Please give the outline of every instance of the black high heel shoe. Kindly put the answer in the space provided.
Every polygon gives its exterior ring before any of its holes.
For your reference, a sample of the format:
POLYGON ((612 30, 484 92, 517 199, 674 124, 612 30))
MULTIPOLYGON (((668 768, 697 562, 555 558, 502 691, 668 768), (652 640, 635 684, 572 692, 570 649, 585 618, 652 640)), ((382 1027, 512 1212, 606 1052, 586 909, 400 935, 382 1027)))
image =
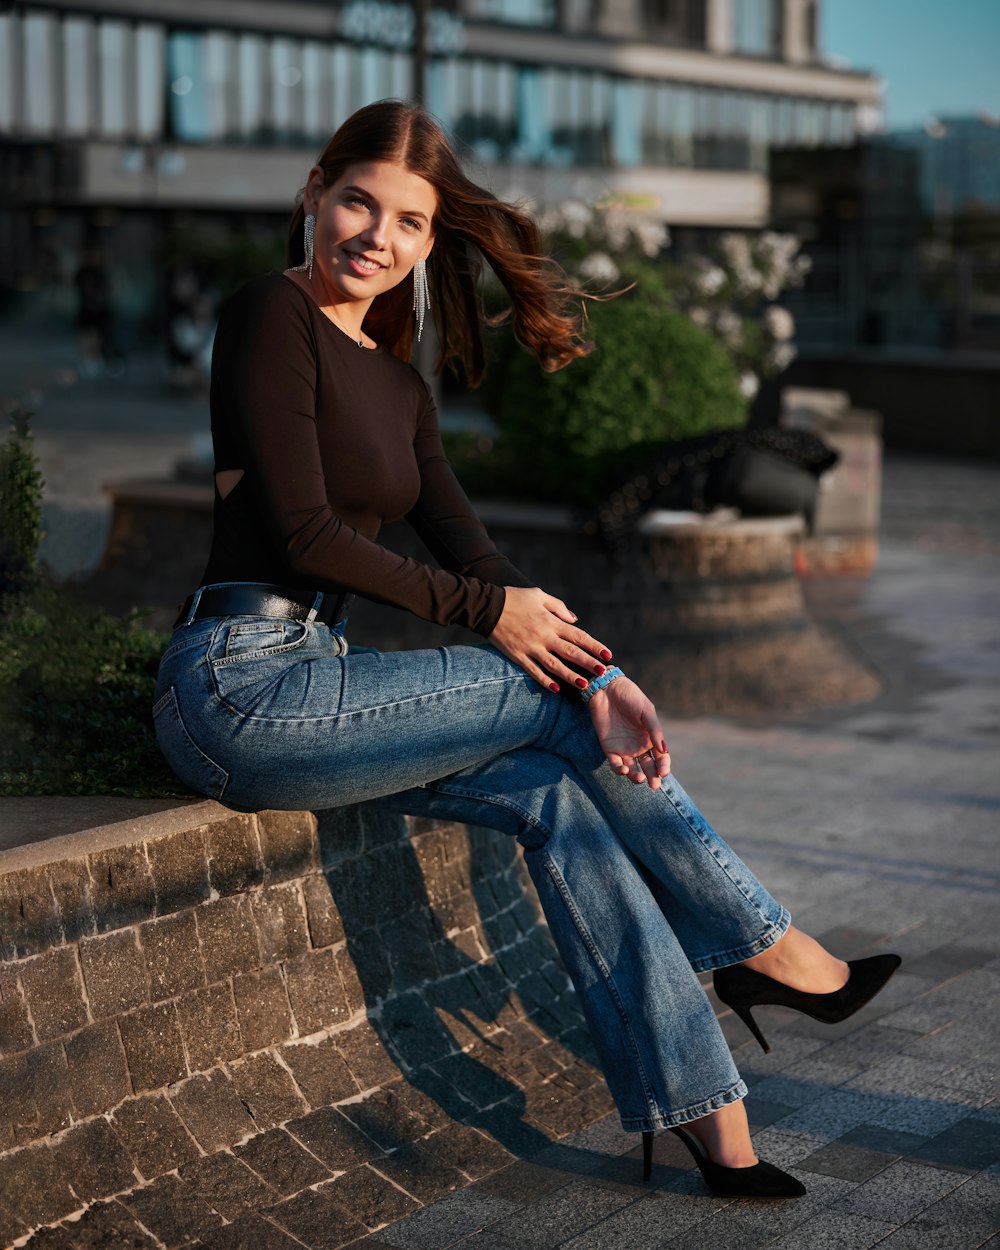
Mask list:
MULTIPOLYGON (((807 1193, 804 1185, 794 1177, 771 1164, 761 1160, 749 1167, 729 1168, 714 1162, 701 1142, 692 1134, 680 1128, 673 1127, 668 1130, 679 1138, 691 1154, 708 1188, 716 1195, 730 1197, 771 1198, 786 1198, 799 1197, 807 1193)), ((654 1132, 645 1130, 642 1135, 644 1158, 644 1180, 648 1180, 651 1174, 654 1132)))
POLYGON ((818 994, 796 990, 753 969, 737 964, 713 971, 713 987, 719 999, 743 1020, 766 1053, 770 1048, 752 1015, 751 1008, 760 1005, 777 1005, 794 1009, 824 1023, 834 1023, 846 1019, 872 999, 883 987, 902 961, 897 954, 885 954, 847 962, 851 974, 844 986, 830 993, 818 994))

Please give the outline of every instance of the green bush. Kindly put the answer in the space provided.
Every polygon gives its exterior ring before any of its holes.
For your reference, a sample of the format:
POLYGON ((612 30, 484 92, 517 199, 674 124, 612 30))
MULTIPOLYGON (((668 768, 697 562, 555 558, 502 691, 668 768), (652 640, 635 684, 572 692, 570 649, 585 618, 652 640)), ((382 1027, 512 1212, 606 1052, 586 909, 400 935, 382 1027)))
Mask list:
POLYGON ((639 447, 650 449, 696 435, 743 426, 748 412, 734 364, 718 340, 676 309, 664 284, 652 271, 642 272, 636 289, 616 299, 589 305, 589 332, 596 345, 591 355, 554 374, 546 374, 534 359, 508 339, 502 345, 485 399, 500 431, 500 464, 515 464, 523 495, 590 504, 612 489, 639 447))
POLYGON ((50 584, 39 567, 42 483, 31 445, 27 414, 20 410, 15 416, 7 443, 0 447, 0 516, 4 537, 0 552, 0 795, 63 795, 122 794, 145 797, 191 797, 164 763, 154 738, 151 711, 158 661, 167 637, 143 629, 138 612, 121 620, 86 604, 72 588, 50 584))

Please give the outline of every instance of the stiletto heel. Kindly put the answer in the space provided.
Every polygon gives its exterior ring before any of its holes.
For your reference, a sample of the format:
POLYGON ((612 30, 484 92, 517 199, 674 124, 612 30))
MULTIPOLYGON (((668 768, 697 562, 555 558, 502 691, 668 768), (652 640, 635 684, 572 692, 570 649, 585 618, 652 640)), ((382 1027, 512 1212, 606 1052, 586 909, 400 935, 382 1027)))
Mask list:
POLYGON ((652 1156, 654 1131, 643 1131, 642 1135, 643 1153, 643 1181, 649 1180, 652 1168, 652 1156))
POLYGON ((673 1127, 668 1130, 680 1139, 690 1152, 708 1188, 717 1195, 729 1197, 772 1198, 787 1198, 800 1197, 806 1193, 805 1187, 797 1178, 762 1160, 748 1167, 731 1168, 718 1164, 711 1159, 706 1148, 694 1135, 680 1128, 673 1127))
POLYGON ((767 1053, 770 1049, 751 1013, 751 1007, 762 1005, 777 1005, 797 1010, 823 1023, 835 1023, 846 1019, 866 1004, 881 990, 903 960, 897 954, 885 954, 847 962, 850 976, 843 987, 828 994, 817 994, 796 990, 753 969, 738 964, 717 969, 713 973, 713 985, 718 998, 741 1018, 767 1053))

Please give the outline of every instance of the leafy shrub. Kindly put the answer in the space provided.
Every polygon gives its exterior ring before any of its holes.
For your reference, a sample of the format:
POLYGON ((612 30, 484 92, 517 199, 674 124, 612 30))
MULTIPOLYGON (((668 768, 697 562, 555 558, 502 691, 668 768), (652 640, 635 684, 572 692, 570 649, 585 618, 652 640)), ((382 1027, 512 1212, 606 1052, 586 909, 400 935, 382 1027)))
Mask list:
POLYGON ((138 612, 122 620, 85 604, 74 589, 50 583, 39 568, 42 482, 32 450, 27 413, 17 411, 7 441, 0 450, 0 516, 4 537, 0 553, 0 795, 44 795, 123 794, 146 797, 191 797, 166 766, 156 744, 150 712, 159 658, 167 637, 144 630, 138 612))
POLYGON ((589 306, 589 326, 596 346, 591 355, 554 374, 545 374, 535 360, 508 338, 503 342, 486 396, 487 404, 499 427, 503 462, 516 464, 523 495, 591 504, 612 487, 637 445, 656 446, 709 432, 743 426, 748 411, 734 364, 720 342, 673 305, 669 292, 654 272, 641 273, 636 289, 618 298, 589 306))

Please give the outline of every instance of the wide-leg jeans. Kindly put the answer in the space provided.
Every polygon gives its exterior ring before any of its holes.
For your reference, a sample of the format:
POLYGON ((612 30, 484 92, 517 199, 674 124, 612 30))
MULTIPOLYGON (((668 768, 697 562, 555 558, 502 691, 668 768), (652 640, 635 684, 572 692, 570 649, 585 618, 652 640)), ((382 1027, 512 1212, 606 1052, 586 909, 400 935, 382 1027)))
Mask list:
POLYGON ((341 626, 246 616, 188 619, 177 626, 161 662, 154 711, 158 741, 170 766, 191 789, 241 808, 321 809, 374 800, 395 810, 493 827, 517 837, 557 947, 576 989, 624 1129, 638 1131, 685 1123, 746 1095, 746 1090, 696 973, 745 960, 772 945, 787 929, 790 917, 711 827, 672 776, 656 792, 617 776, 607 765, 583 703, 543 690, 517 666, 488 644, 392 653, 348 648, 341 626))

